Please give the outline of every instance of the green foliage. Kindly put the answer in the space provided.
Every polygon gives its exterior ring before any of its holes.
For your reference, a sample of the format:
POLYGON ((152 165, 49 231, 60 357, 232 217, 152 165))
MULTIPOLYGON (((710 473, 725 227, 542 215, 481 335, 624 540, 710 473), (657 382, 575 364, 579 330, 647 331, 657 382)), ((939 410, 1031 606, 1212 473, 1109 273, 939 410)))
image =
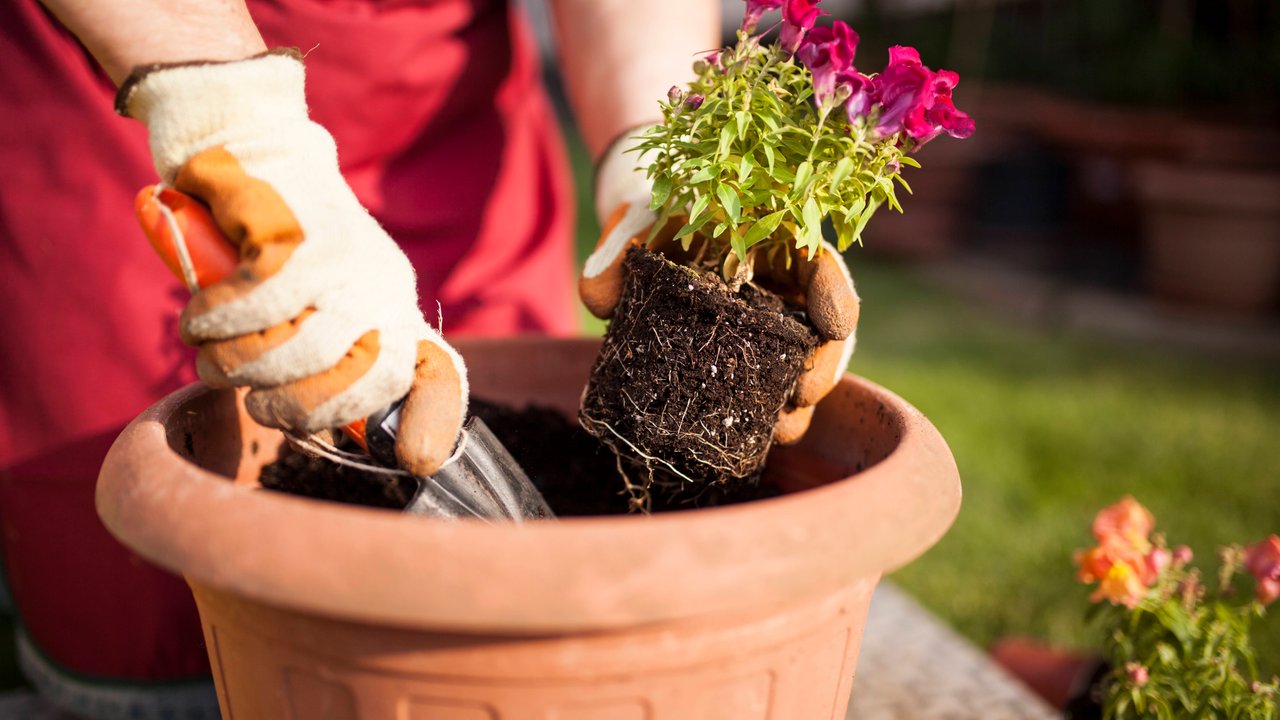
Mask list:
POLYGON ((761 45, 759 38, 740 34, 737 44, 720 52, 714 62, 703 60, 695 64, 696 79, 685 92, 675 92, 663 106, 664 122, 647 132, 636 149, 654 159, 648 170, 654 186, 651 209, 659 213, 658 229, 674 216, 686 219, 676 236, 688 246, 694 232, 710 238, 720 256, 733 252, 742 260, 755 245, 772 253, 791 243, 811 256, 822 246, 824 219, 830 219, 841 251, 856 243, 872 214, 883 204, 900 212, 894 181, 906 187, 899 175, 902 166, 920 166, 904 154, 895 137, 872 139, 873 116, 851 124, 840 102, 827 102, 825 112, 814 104, 811 72, 774 45, 761 45), (700 105, 685 100, 697 96, 703 98, 700 105))
POLYGON ((1197 571, 1176 564, 1161 574, 1157 583, 1133 609, 1114 605, 1102 606, 1096 617, 1109 630, 1102 649, 1112 669, 1103 681, 1105 717, 1111 720, 1205 718, 1275 719, 1280 705, 1280 678, 1260 679, 1251 636, 1253 621, 1266 613, 1262 603, 1241 592, 1234 583, 1243 549, 1233 546, 1223 551, 1224 563, 1217 588, 1211 592, 1201 584, 1197 571))

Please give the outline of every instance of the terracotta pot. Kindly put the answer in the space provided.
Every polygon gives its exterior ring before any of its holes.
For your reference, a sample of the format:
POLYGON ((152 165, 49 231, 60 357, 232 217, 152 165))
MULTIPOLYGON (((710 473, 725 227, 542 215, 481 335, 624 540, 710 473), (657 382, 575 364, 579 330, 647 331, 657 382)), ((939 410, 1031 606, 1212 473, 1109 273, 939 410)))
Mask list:
POLYGON ((991 654, 994 661, 1028 686, 1054 708, 1071 711, 1071 717, 1084 718, 1088 713, 1086 706, 1095 705, 1090 696, 1094 683, 1099 680, 1099 672, 1106 669, 1104 661, 1095 653, 1072 651, 1053 647, 1033 638, 1007 637, 999 640, 991 647, 991 654))
MULTIPOLYGON (((960 488, 955 465, 942 438, 918 411, 874 384, 847 376, 822 405, 804 442, 776 453, 770 469, 789 494, 739 506, 650 516, 575 518, 522 525, 423 519, 389 511, 345 506, 255 490, 257 470, 273 458, 281 436, 252 423, 233 394, 192 385, 141 414, 116 441, 104 464, 97 492, 98 511, 113 535, 145 557, 186 577, 198 602, 224 717, 237 720, 297 718, 503 719, 843 718, 870 596, 881 574, 915 558, 940 538, 959 511, 960 488)), ((550 404, 571 416, 599 345, 591 340, 460 341, 477 395, 505 402, 550 404)))
POLYGON ((1138 167, 1135 177, 1146 223, 1147 276, 1150 286, 1159 294, 1179 301, 1248 312, 1271 310, 1280 294, 1280 175, 1259 171, 1241 172, 1178 164, 1148 164, 1138 167))

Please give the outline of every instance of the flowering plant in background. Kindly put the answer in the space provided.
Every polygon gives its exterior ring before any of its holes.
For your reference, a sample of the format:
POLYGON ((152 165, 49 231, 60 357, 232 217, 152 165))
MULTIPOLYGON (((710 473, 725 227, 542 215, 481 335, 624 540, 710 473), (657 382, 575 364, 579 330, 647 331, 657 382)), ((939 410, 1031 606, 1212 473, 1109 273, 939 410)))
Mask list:
POLYGON ((1260 679, 1251 643, 1250 627, 1280 595, 1280 537, 1273 535, 1249 547, 1229 546, 1220 550, 1220 565, 1212 585, 1202 580, 1200 571, 1192 567, 1193 552, 1185 544, 1169 549, 1163 536, 1152 533, 1156 521, 1150 512, 1130 496, 1098 513, 1091 528, 1097 545, 1075 555, 1080 581, 1097 585, 1090 597, 1095 615, 1108 631, 1102 653, 1111 668, 1099 688, 1106 718, 1276 718, 1280 700, 1280 678, 1260 679))
POLYGON ((791 243, 812 255, 822 246, 822 221, 830 218, 840 251, 857 241, 871 216, 883 204, 901 212, 895 193, 895 182, 910 191, 900 172, 904 166, 920 167, 909 154, 943 133, 962 139, 973 133, 974 123, 953 105, 952 92, 960 78, 953 72, 926 68, 914 48, 894 47, 880 72, 865 73, 854 64, 859 36, 842 21, 820 26, 819 0, 746 0, 746 15, 735 45, 708 54, 694 62, 696 77, 687 90, 673 87, 663 108, 664 122, 646 133, 638 148, 652 160, 648 170, 653 183, 651 209, 659 214, 654 233, 674 217, 684 221, 676 236, 688 246, 693 233, 701 232, 726 256, 731 252, 744 261, 757 245, 776 253, 791 243), (772 11, 781 9, 781 19, 766 27, 762 22, 772 11), (776 40, 765 41, 776 30, 776 40))

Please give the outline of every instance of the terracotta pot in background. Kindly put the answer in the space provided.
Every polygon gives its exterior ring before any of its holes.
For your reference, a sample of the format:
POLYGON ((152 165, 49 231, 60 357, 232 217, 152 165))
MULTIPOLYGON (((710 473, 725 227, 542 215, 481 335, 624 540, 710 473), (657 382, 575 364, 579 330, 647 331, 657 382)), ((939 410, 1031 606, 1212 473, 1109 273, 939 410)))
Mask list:
POLYGON ((1136 168, 1135 180, 1143 206, 1147 254, 1147 281, 1154 291, 1173 300, 1246 312, 1263 312, 1273 308, 1280 295, 1280 174, 1260 170, 1244 171, 1224 170, 1198 165, 1149 162, 1136 168))
POLYGON ((1100 678, 1100 672, 1105 672, 1107 666, 1096 653, 1066 650, 1053 647, 1033 638, 1005 637, 993 644, 990 651, 993 660, 1029 687, 1051 706, 1068 712, 1068 717, 1078 720, 1100 716, 1099 707, 1091 695, 1094 685, 1100 678))
MULTIPOLYGON (((844 718, 870 595, 881 574, 911 560, 939 539, 958 513, 960 490, 956 468, 945 443, 925 418, 895 395, 848 375, 821 406, 804 442, 776 452, 769 470, 790 495, 736 506, 651 516, 573 518, 520 525, 426 519, 255 490, 257 468, 274 457, 281 435, 253 424, 233 393, 192 386, 167 398, 136 419, 117 440, 103 467, 96 499, 107 528, 139 554, 186 577, 198 602, 224 717, 243 720, 295 718, 574 719, 844 718)), ((458 342, 469 364, 474 394, 501 402, 550 404, 571 417, 598 346, 596 340, 527 340, 458 342)))

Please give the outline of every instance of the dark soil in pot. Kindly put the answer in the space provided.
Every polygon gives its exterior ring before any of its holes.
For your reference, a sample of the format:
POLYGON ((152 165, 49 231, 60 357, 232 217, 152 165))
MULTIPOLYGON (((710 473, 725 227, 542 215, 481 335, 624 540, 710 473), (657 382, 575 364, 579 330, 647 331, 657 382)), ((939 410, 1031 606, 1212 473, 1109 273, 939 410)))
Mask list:
POLYGON ((714 272, 699 272, 670 262, 657 253, 632 248, 623 261, 627 279, 591 376, 579 416, 582 426, 625 459, 626 487, 640 505, 668 502, 685 498, 738 492, 757 483, 770 447, 774 425, 819 339, 802 312, 789 310, 778 296, 748 283, 737 294, 714 272))
MULTIPOLYGON (((628 494, 616 483, 607 481, 618 477, 619 460, 612 451, 555 410, 537 406, 517 408, 472 397, 470 411, 482 419, 513 456, 559 517, 624 514, 629 510, 628 494)), ((263 488, 312 498, 373 507, 404 509, 416 489, 416 481, 409 478, 388 478, 301 453, 285 445, 280 460, 264 467, 259 478, 263 488)), ((745 501, 777 493, 769 488, 747 488, 735 494, 720 493, 699 498, 700 502, 660 503, 654 510, 674 510, 745 501)))

